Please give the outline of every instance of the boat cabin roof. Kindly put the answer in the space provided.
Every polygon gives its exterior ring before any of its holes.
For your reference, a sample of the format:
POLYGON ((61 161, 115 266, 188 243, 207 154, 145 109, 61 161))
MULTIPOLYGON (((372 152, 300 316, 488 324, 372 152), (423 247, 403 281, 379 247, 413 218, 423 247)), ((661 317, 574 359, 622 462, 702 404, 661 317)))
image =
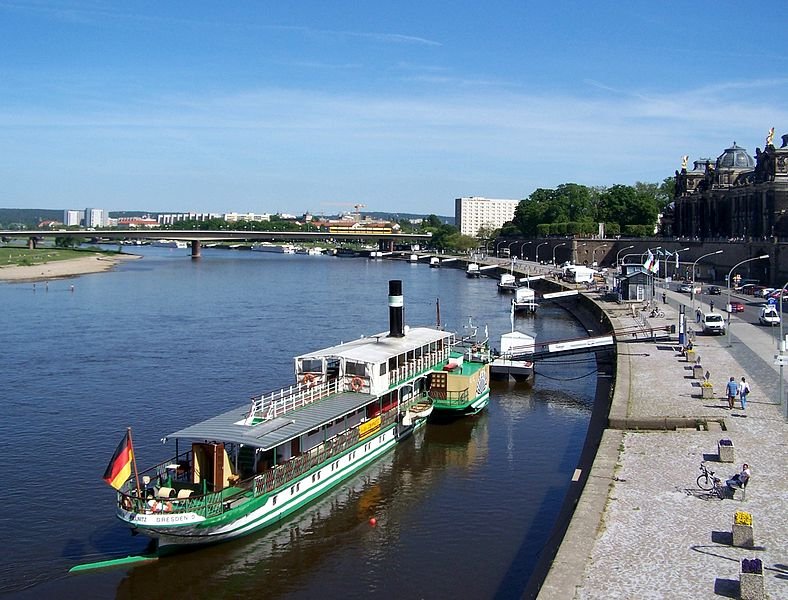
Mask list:
POLYGON ((428 344, 454 337, 453 333, 426 327, 418 327, 414 328, 407 328, 404 337, 388 337, 388 331, 376 335, 362 338, 325 349, 309 353, 296 357, 296 361, 318 358, 341 358, 355 362, 373 364, 383 363, 406 352, 420 348, 428 344))
POLYGON ((307 405, 276 418, 249 425, 244 424, 249 413, 249 403, 244 404, 222 414, 213 417, 170 434, 164 439, 171 438, 237 443, 268 450, 310 431, 353 412, 368 404, 375 399, 374 395, 350 392, 336 394, 307 405))

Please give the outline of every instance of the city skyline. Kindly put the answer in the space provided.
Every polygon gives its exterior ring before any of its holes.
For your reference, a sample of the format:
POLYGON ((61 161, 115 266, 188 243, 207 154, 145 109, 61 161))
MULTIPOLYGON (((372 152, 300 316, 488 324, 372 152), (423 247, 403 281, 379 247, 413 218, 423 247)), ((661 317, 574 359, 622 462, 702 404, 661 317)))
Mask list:
POLYGON ((745 7, 721 4, 697 14, 672 3, 549 4, 507 1, 488 5, 464 2, 443 6, 411 2, 392 5, 305 2, 295 5, 136 4, 132 7, 98 2, 0 1, 0 35, 5 41, 0 71, 4 84, 0 97, 0 207, 101 206, 108 211, 213 212, 225 205, 241 212, 339 212, 338 203, 365 203, 366 211, 450 215, 458 197, 525 198, 537 188, 572 182, 590 186, 660 182, 681 167, 681 156, 714 158, 735 141, 753 156, 772 126, 778 137, 788 131, 785 35, 788 4, 775 0, 745 7))

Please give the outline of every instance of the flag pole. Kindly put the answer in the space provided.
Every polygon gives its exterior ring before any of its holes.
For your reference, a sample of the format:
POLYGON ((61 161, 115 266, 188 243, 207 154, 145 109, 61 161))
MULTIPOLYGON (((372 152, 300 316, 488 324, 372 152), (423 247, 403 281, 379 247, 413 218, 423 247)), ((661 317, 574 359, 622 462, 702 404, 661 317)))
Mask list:
POLYGON ((132 456, 132 463, 135 476, 137 492, 138 497, 142 497, 139 476, 137 468, 136 459, 136 454, 133 448, 133 441, 132 436, 131 427, 127 427, 127 432, 129 439, 129 443, 131 448, 132 456))

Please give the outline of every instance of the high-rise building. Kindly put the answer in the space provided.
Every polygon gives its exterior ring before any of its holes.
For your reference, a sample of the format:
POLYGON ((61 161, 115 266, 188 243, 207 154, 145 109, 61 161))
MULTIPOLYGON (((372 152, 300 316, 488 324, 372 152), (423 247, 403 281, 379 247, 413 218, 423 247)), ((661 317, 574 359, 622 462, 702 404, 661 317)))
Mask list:
POLYGON ((66 209, 64 212, 64 217, 63 224, 68 227, 73 226, 79 226, 84 218, 84 211, 66 209))
POLYGON ((86 208, 84 215, 84 226, 87 228, 91 228, 102 227, 106 225, 107 218, 108 216, 104 209, 86 208))
POLYGON ((462 235, 477 236, 480 228, 487 227, 494 229, 502 227, 504 223, 511 221, 514 217, 515 210, 520 201, 511 199, 490 199, 482 197, 464 197, 455 199, 455 225, 462 235))

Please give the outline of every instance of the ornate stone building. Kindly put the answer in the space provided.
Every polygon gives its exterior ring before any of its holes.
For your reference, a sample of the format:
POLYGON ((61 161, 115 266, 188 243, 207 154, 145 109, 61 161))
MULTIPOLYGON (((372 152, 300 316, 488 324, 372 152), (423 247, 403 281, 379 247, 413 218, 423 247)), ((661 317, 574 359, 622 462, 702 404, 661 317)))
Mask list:
POLYGON ((698 240, 727 239, 776 241, 788 239, 788 134, 782 136, 782 146, 778 149, 773 144, 771 131, 764 150, 756 149, 755 159, 735 143, 714 161, 707 159, 695 160, 693 170, 688 171, 685 164, 676 174, 676 183, 673 214, 668 217, 662 229, 666 235, 698 240))

